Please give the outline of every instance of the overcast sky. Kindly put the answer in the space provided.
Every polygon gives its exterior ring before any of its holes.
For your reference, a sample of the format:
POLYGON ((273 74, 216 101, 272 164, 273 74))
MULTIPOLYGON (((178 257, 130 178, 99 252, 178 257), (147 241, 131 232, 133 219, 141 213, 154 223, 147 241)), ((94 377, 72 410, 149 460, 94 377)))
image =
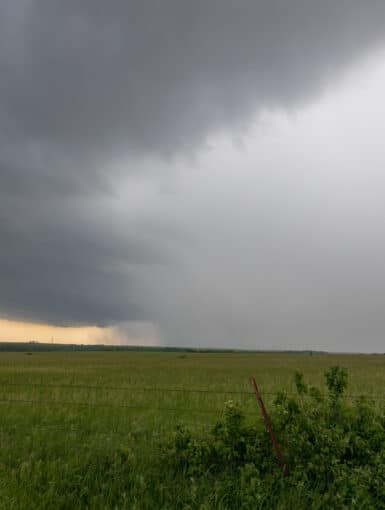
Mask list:
POLYGON ((93 327, 106 332, 105 341, 140 341, 182 346, 258 348, 304 348, 343 351, 385 351, 385 4, 383 0, 197 0, 193 1, 101 0, 3 0, 0 4, 0 319, 70 328, 76 342, 76 327, 93 327))

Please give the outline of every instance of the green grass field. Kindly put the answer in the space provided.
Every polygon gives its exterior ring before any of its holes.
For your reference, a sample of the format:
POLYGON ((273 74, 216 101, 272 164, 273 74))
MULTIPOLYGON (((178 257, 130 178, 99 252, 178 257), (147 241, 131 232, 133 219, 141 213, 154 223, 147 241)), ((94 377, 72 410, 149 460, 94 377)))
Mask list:
POLYGON ((321 355, 270 353, 173 353, 123 352, 1 353, 0 358, 0 509, 64 508, 154 508, 154 503, 141 496, 140 485, 144 494, 149 492, 145 474, 161 462, 160 443, 166 441, 179 422, 197 431, 207 430, 223 413, 224 403, 230 399, 238 401, 250 420, 262 420, 249 383, 249 376, 255 376, 268 409, 277 391, 294 392, 293 375, 295 370, 301 371, 307 381, 325 391, 323 371, 334 364, 346 367, 349 372, 348 396, 365 395, 373 397, 377 406, 385 405, 385 355, 321 355), (125 494, 123 466, 117 475, 116 468, 103 468, 103 463, 119 451, 132 460, 134 482, 138 487, 135 498, 125 494), (113 503, 117 490, 121 494, 118 507, 113 503))

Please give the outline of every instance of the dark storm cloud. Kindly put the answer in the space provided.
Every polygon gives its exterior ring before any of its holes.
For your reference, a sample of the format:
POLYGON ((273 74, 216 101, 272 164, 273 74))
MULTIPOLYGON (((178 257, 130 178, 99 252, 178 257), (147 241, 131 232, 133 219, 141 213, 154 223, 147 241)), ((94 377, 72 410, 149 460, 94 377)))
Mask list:
POLYGON ((86 205, 89 199, 97 210, 104 207, 97 197, 114 194, 114 164, 125 160, 126 172, 136 175, 142 156, 158 158, 193 152, 213 132, 220 130, 238 131, 262 110, 277 107, 294 108, 303 104, 333 82, 348 65, 379 46, 384 40, 385 5, 383 0, 289 0, 189 1, 65 0, 4 0, 0 8, 0 314, 59 323, 110 323, 121 320, 142 319, 147 311, 136 295, 135 267, 168 262, 167 239, 171 233, 162 231, 162 220, 144 239, 134 219, 117 218, 107 207, 105 222, 94 219, 104 216, 86 205))
POLYGON ((116 155, 116 150, 169 151, 193 147, 213 129, 241 124, 260 108, 299 103, 328 83, 341 68, 384 39, 385 6, 381 0, 358 1, 328 0, 275 0, 263 2, 252 0, 235 2, 226 0, 185 2, 167 0, 162 2, 113 0, 74 1, 32 0, 21 2, 3 2, 1 8, 1 97, 2 131, 12 138, 41 145, 43 154, 60 154, 62 145, 71 147, 71 155, 64 151, 65 158, 87 154, 95 167, 96 153, 106 158, 116 155))
POLYGON ((123 236, 125 225, 93 218, 89 210, 62 213, 52 202, 47 208, 27 201, 25 207, 17 211, 19 218, 10 218, 0 225, 2 236, 0 259, 0 277, 1 281, 0 308, 2 316, 24 319, 52 321, 56 324, 68 324, 97 323, 104 326, 121 320, 139 320, 145 318, 144 312, 135 300, 132 273, 142 265, 150 266, 165 263, 161 239, 156 248, 156 232, 150 245, 140 234, 129 233, 123 236))

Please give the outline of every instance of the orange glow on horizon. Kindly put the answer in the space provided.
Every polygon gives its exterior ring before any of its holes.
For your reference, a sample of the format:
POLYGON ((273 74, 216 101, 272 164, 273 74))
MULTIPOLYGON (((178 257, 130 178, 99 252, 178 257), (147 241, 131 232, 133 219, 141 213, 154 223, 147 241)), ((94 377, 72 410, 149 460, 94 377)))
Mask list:
POLYGON ((108 332, 109 328, 103 328, 95 326, 67 327, 54 326, 47 324, 34 323, 10 320, 6 319, 0 319, 0 341, 23 342, 35 341, 45 343, 49 342, 58 343, 95 344, 104 342, 108 336, 108 332))
POLYGON ((41 323, 36 323, 12 320, 0 318, 0 342, 28 342, 33 341, 41 343, 91 344, 124 345, 146 345, 151 346, 160 344, 156 331, 151 323, 133 321, 108 327, 90 326, 72 326, 64 327, 41 323))

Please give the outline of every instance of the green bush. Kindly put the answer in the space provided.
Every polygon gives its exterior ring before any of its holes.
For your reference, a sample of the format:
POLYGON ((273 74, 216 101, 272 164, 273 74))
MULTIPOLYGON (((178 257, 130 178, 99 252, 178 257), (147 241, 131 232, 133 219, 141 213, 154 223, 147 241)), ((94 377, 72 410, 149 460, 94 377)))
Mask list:
MULTIPOLYGON (((362 399, 351 402, 343 398, 347 383, 347 371, 339 367, 332 367, 324 373, 328 394, 325 398, 317 388, 307 386, 302 375, 295 372, 295 382, 298 395, 294 398, 284 393, 278 395, 271 410, 270 417, 289 470, 288 477, 284 476, 279 466, 262 420, 250 424, 237 404, 231 401, 226 403, 223 417, 205 437, 198 437, 185 428, 178 428, 172 441, 164 447, 163 473, 178 486, 178 499, 184 501, 182 508, 217 508, 240 509, 273 508, 340 509, 349 508, 372 509, 385 509, 385 415, 369 401, 362 399)), ((170 491, 168 506, 174 509, 172 497, 175 492, 170 491)))

